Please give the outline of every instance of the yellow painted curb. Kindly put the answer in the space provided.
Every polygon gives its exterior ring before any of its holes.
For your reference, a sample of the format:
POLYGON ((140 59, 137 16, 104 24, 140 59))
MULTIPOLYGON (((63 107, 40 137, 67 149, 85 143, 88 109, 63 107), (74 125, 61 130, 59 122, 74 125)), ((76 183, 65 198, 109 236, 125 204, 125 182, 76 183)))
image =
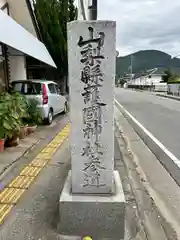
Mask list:
POLYGON ((34 159, 33 161, 24 168, 14 180, 12 180, 10 184, 4 189, 0 192, 0 225, 3 223, 6 217, 9 213, 13 207, 24 193, 35 180, 36 178, 42 170, 48 163, 50 161, 57 150, 64 142, 68 137, 70 128, 70 124, 67 124, 55 137, 34 159))

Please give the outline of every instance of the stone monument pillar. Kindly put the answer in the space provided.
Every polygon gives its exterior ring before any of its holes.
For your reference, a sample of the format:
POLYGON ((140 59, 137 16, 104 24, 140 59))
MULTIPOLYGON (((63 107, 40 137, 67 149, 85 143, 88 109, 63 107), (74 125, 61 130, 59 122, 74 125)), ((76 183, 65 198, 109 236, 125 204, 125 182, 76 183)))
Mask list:
POLYGON ((115 75, 116 47, 116 23, 112 21, 75 21, 68 24, 68 56, 70 97, 71 141, 71 157, 72 167, 60 197, 60 228, 62 233, 77 235, 88 235, 96 237, 111 237, 119 239, 123 237, 124 229, 125 201, 121 183, 118 172, 114 171, 114 97, 115 75))
POLYGON ((71 127, 71 144, 72 166, 72 193, 104 193, 108 194, 113 192, 113 180, 114 158, 114 112, 115 56, 116 52, 115 43, 115 22, 97 22, 93 23, 85 22, 74 22, 69 25, 69 43, 69 67, 70 99, 71 113, 70 111, 71 127))

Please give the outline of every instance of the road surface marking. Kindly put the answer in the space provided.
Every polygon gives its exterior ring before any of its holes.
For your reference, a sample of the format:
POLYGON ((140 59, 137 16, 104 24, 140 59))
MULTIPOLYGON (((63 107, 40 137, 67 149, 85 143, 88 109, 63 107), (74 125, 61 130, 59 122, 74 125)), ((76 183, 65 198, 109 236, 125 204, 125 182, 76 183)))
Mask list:
POLYGON ((15 179, 13 179, 11 183, 0 192, 0 226, 4 221, 6 217, 10 212, 13 206, 17 203, 20 198, 35 180, 36 178, 43 169, 49 162, 50 161, 57 150, 64 142, 68 137, 69 134, 70 124, 67 124, 55 137, 34 159, 31 163, 24 167, 24 168, 15 179))
POLYGON ((160 148, 161 148, 162 152, 163 150, 165 154, 180 168, 180 160, 164 146, 158 139, 154 136, 136 119, 122 106, 119 102, 115 99, 116 104, 127 114, 132 121, 136 123, 136 125, 137 125, 143 130, 145 134, 149 136, 149 138, 151 138, 154 143, 160 148))

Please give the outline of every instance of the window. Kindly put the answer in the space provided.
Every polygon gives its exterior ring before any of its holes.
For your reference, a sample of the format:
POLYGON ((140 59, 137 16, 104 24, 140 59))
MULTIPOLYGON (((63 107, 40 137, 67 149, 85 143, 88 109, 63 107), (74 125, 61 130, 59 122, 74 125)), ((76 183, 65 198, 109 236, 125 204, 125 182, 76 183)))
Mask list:
POLYGON ((26 95, 37 95, 41 94, 41 84, 39 83, 24 83, 24 88, 23 92, 24 91, 23 93, 26 95))
POLYGON ((16 91, 23 93, 23 83, 12 83, 13 89, 16 91))
POLYGON ((51 83, 52 84, 48 84, 48 86, 50 93, 55 94, 57 93, 56 89, 55 84, 51 83))
POLYGON ((12 85, 15 90, 20 92, 25 95, 40 95, 42 91, 41 83, 36 83, 26 82, 28 83, 20 82, 14 82, 16 83, 12 83, 12 85))
POLYGON ((55 85, 56 91, 59 95, 60 94, 60 90, 58 86, 59 85, 55 85))
POLYGON ((33 86, 35 90, 36 94, 38 94, 38 95, 42 93, 42 87, 41 83, 33 83, 33 86))

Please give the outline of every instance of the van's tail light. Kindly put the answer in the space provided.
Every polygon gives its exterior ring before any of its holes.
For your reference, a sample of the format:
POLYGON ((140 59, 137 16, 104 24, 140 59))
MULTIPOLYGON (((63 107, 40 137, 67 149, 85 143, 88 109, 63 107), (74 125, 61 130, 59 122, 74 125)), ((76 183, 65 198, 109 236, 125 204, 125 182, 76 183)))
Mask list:
POLYGON ((44 83, 42 87, 43 93, 43 105, 46 104, 48 104, 48 96, 47 89, 45 84, 44 83))

